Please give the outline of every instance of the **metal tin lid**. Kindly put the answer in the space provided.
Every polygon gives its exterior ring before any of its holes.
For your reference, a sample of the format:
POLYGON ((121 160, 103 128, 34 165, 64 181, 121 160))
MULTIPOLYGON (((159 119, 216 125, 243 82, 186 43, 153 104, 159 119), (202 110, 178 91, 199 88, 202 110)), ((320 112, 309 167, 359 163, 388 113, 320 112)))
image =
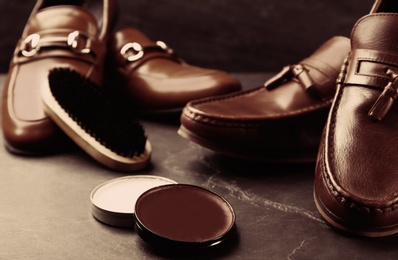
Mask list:
POLYGON ((223 242, 233 234, 235 229, 235 214, 231 205, 222 197, 210 191, 203 188, 191 185, 181 184, 167 185, 153 188, 145 192, 139 197, 135 206, 135 230, 141 238, 150 244, 160 249, 185 250, 192 250, 210 248, 223 242))
POLYGON ((119 227, 128 227, 130 228, 134 226, 134 210, 137 199, 146 191, 152 188, 164 185, 176 184, 176 182, 172 180, 163 177, 147 175, 136 175, 134 176, 122 177, 108 181, 100 185, 93 190, 90 196, 92 205, 91 207, 92 215, 98 220, 106 224, 119 227))

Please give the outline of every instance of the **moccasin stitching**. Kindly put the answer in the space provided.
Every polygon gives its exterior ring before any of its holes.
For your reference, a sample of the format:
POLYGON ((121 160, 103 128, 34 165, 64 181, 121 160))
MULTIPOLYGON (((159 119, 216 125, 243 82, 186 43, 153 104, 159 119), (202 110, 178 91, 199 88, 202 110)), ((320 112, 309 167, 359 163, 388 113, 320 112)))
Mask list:
POLYGON ((200 99, 191 103, 193 105, 191 106, 205 104, 210 103, 216 101, 223 101, 235 98, 250 93, 262 90, 265 87, 259 87, 240 92, 235 93, 225 96, 221 97, 217 97, 211 98, 200 99))
MULTIPOLYGON (((197 100, 191 103, 192 108, 193 106, 199 105, 206 104, 214 102, 222 102, 228 100, 234 99, 244 95, 263 90, 265 89, 262 85, 261 87, 259 87, 240 92, 221 97, 208 98, 202 99, 197 100)), ((313 109, 321 108, 324 106, 330 105, 332 102, 332 97, 322 99, 322 103, 305 108, 291 112, 283 113, 276 114, 267 118, 272 119, 273 119, 277 117, 294 115, 312 110, 313 109)), ((326 73, 318 69, 319 68, 311 67, 316 70, 320 73, 326 75, 324 76, 330 77, 326 73)), ((212 119, 217 120, 217 119, 211 117, 207 117, 212 119)), ((329 65, 325 63, 326 65, 331 66, 329 65)), ((191 111, 191 113, 195 113, 193 112, 191 111)), ((226 121, 228 120, 224 120, 222 121, 226 121)), ((194 118, 189 117, 192 119, 194 118)), ((330 83, 325 83, 328 84, 330 83)))
POLYGON ((268 117, 264 119, 254 120, 232 120, 216 118, 209 116, 202 115, 188 109, 184 109, 184 115, 190 119, 199 123, 222 127, 226 126, 235 127, 253 127, 260 126, 265 123, 264 120, 272 119, 277 119, 282 116, 286 116, 299 115, 303 113, 312 111, 320 108, 324 108, 329 107, 332 101, 331 99, 323 102, 319 104, 298 110, 293 112, 276 114, 268 117))
MULTIPOLYGON (((333 108, 331 115, 333 119, 331 123, 330 129, 329 140, 329 148, 326 152, 326 146, 323 146, 323 151, 321 159, 322 161, 321 167, 322 175, 330 192, 335 199, 344 206, 348 208, 357 210, 365 213, 372 214, 382 214, 389 213, 398 209, 398 203, 391 204, 385 207, 378 207, 366 206, 361 204, 339 192, 331 180, 331 175, 333 175, 333 171, 331 171, 329 176, 327 165, 326 167, 326 159, 327 157, 325 153, 329 153, 332 163, 334 158, 334 146, 333 137, 335 132, 336 122, 336 112, 340 104, 342 93, 343 93, 344 85, 342 85, 338 88, 338 92, 336 98, 336 102, 333 108)), ((342 82, 344 82, 347 72, 345 70, 342 82)), ((350 60, 344 66, 349 64, 350 60)))

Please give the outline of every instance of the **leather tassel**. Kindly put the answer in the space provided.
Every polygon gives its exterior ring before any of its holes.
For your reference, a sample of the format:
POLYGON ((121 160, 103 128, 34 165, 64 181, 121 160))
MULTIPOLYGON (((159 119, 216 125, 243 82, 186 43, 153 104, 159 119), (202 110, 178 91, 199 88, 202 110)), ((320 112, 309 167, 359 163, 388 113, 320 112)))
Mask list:
POLYGON ((370 110, 368 114, 370 116, 380 121, 383 119, 391 108, 395 100, 387 95, 384 94, 384 91, 378 98, 370 110))
POLYGON ((385 72, 392 78, 391 80, 387 85, 370 110, 368 114, 370 116, 380 121, 384 118, 391 108, 395 100, 397 99, 398 95, 398 87, 396 83, 398 76, 391 70, 389 69, 385 72))
POLYGON ((285 66, 281 71, 274 76, 272 77, 264 83, 264 87, 268 89, 269 90, 271 90, 277 87, 281 84, 287 80, 289 80, 294 76, 291 70, 291 66, 285 66))
POLYGON ((307 70, 303 65, 299 64, 295 65, 290 65, 286 66, 277 74, 264 83, 264 85, 269 91, 279 86, 285 82, 294 78, 295 78, 304 89, 307 93, 314 97, 319 98, 319 92, 317 87, 307 70))
POLYGON ((317 87, 313 80, 306 69, 302 65, 298 64, 300 65, 296 65, 292 68, 292 72, 295 78, 297 78, 300 83, 306 92, 310 94, 310 95, 317 96, 319 95, 317 87))

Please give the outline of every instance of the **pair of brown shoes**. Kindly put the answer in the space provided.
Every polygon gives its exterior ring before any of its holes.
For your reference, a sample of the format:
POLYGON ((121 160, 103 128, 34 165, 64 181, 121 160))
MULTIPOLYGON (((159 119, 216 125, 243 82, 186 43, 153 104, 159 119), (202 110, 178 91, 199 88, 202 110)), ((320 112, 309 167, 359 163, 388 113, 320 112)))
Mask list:
POLYGON ((398 97, 398 3, 393 0, 376 0, 370 14, 359 20, 353 29, 351 37, 351 50, 349 40, 339 37, 329 40, 310 56, 297 64, 286 67, 263 86, 252 90, 198 100, 190 102, 183 111, 179 133, 184 137, 201 145, 222 153, 247 159, 277 162, 315 160, 315 154, 319 151, 315 173, 314 196, 317 207, 324 218, 333 226, 352 233, 367 236, 383 236, 398 233, 398 106, 395 101, 398 97))
POLYGON ((27 154, 37 154, 48 153, 61 147, 64 135, 44 111, 39 89, 48 84, 48 73, 55 68, 67 68, 77 72, 99 86, 103 86, 103 74, 112 74, 111 91, 125 97, 133 110, 144 111, 163 111, 183 108, 188 101, 206 96, 222 94, 240 89, 240 83, 225 72, 195 67, 187 64, 176 56, 163 42, 153 42, 135 29, 123 29, 111 34, 111 24, 115 21, 116 0, 76 0, 72 1, 52 0, 39 0, 32 11, 13 56, 5 84, 2 103, 2 128, 6 147, 14 153, 27 154))

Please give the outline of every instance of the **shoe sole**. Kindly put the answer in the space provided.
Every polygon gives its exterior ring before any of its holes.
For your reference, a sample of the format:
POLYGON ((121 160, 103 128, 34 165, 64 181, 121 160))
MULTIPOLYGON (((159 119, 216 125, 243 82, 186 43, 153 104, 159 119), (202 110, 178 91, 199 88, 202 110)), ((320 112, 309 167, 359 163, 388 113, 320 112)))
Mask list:
POLYGON ((182 125, 178 130, 178 134, 184 138, 192 142, 209 149, 214 151, 228 156, 246 160, 259 162, 270 163, 311 163, 315 162, 316 158, 316 150, 312 153, 305 153, 290 155, 284 155, 272 157, 271 155, 261 155, 258 151, 254 151, 245 153, 244 151, 239 153, 237 152, 231 151, 215 143, 193 133, 187 129, 182 125))
POLYGON ((54 98, 47 83, 41 89, 41 94, 45 113, 80 147, 95 160, 109 168, 121 171, 136 171, 145 168, 149 161, 151 156, 151 145, 149 141, 146 141, 145 150, 140 156, 128 157, 124 157, 119 155, 102 145, 79 126, 63 109, 54 98))
POLYGON ((350 225, 346 223, 341 219, 335 216, 326 208, 322 202, 318 197, 315 192, 313 193, 315 204, 319 212, 329 225, 341 231, 355 235, 363 236, 368 237, 381 237, 393 235, 398 233, 398 225, 391 226, 382 228, 376 228, 372 230, 368 229, 357 229, 350 227, 350 225))

